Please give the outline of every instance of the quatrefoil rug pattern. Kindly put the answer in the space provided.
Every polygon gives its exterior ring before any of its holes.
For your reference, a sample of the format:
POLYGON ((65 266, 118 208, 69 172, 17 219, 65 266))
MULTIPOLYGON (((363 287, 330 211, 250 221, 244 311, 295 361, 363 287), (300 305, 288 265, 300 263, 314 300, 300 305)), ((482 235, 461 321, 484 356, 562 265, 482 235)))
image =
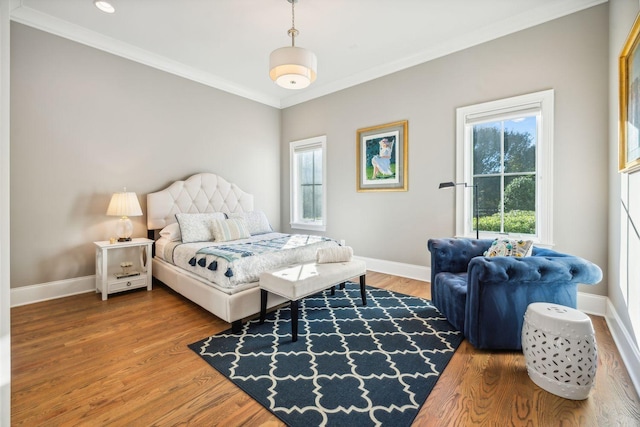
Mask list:
POLYGON ((233 335, 230 330, 189 345, 194 352, 278 417, 289 426, 367 426, 371 425, 410 426, 431 391, 462 340, 461 334, 453 328, 428 300, 367 286, 367 306, 361 306, 359 285, 348 282, 344 290, 337 290, 333 297, 328 290, 301 300, 298 342, 291 342, 290 311, 288 305, 268 314, 265 323, 261 325, 257 319, 246 323, 240 333, 233 335))

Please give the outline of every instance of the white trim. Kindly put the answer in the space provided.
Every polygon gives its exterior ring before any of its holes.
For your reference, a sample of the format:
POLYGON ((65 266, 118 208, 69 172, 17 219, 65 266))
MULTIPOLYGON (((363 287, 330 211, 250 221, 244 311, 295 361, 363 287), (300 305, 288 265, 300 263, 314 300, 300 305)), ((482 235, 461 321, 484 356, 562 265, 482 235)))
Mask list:
POLYGON ((640 352, 631 335, 620 318, 611 301, 607 297, 607 302, 605 319, 611 334, 636 391, 640 396, 640 352))
POLYGON ((10 299, 11 303, 11 307, 15 307, 54 299, 66 297, 78 294, 96 291, 96 277, 94 275, 82 277, 20 287, 11 289, 11 294, 10 299))
POLYGON ((10 426, 11 422, 11 333, 10 310, 10 85, 10 6, 8 1, 2 0, 0 4, 0 426, 10 426))
MULTIPOLYGON (((553 156, 554 134, 554 90, 550 89, 532 93, 456 108, 456 183, 472 183, 472 159, 473 151, 471 145, 472 124, 505 115, 502 119, 512 115, 517 111, 527 115, 533 110, 539 111, 540 115, 538 122, 538 137, 536 151, 536 196, 537 232, 533 239, 537 243, 548 246, 553 246, 553 156)), ((475 237, 473 229, 473 190, 466 186, 456 186, 456 236, 475 237)), ((480 231, 481 238, 497 238, 499 234, 480 231)))
POLYGON ((431 274, 431 269, 428 267, 378 259, 364 257, 354 256, 354 258, 367 262, 367 270, 403 277, 422 281, 429 282, 431 274))
MULTIPOLYGON (((56 281, 11 289, 11 307, 15 307, 89 292, 95 292, 95 275, 56 281)), ((364 261, 367 265, 367 270, 426 282, 430 282, 431 271, 429 267, 366 257, 354 256, 355 259, 364 261)), ((605 317, 614 309, 607 297, 582 292, 578 292, 577 301, 578 309, 586 313, 605 317)), ((617 314, 614 319, 619 322, 617 314)))
POLYGON ((328 188, 327 179, 327 139, 325 135, 290 142, 290 226, 294 229, 299 229, 321 231, 326 231, 327 223, 327 192, 328 188), (320 148, 322 155, 322 219, 320 220, 307 222, 298 220, 299 212, 302 203, 298 200, 299 196, 299 188, 298 181, 299 175, 296 160, 296 154, 302 152, 309 150, 316 150, 320 148))
POLYGON ((604 317, 606 313, 607 307, 608 297, 582 292, 578 292, 577 297, 577 306, 580 311, 590 314, 604 317))
POLYGON ((511 16, 500 22, 495 22, 472 33, 464 34, 441 45, 393 62, 388 62, 334 82, 322 85, 315 85, 303 91, 287 94, 281 98, 250 90, 233 83, 169 59, 108 37, 24 6, 20 0, 12 0, 12 20, 107 52, 246 98, 281 109, 295 105, 363 83, 496 39, 606 2, 606 0, 594 0, 586 4, 580 0, 566 0, 554 2, 555 9, 545 8, 529 11, 518 16, 511 16))
POLYGON ((595 0, 587 4, 572 0, 554 2, 556 9, 552 11, 548 9, 533 11, 528 11, 518 16, 512 16, 501 22, 494 22, 472 33, 465 33, 454 39, 448 41, 444 44, 425 50, 407 58, 385 63, 356 74, 328 84, 313 86, 285 97, 281 101, 281 108, 285 108, 295 105, 397 72, 480 44, 557 19, 606 2, 608 0, 595 0))
POLYGON ((126 43, 60 19, 25 6, 21 5, 11 11, 11 20, 106 52, 170 73, 214 88, 273 107, 281 108, 280 98, 262 93, 250 90, 214 75, 126 43))

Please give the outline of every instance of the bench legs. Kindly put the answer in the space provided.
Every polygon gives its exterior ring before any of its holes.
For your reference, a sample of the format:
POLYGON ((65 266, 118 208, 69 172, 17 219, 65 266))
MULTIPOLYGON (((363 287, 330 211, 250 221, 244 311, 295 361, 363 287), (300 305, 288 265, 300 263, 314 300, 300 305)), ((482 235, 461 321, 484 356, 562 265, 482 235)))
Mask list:
MULTIPOLYGON (((293 342, 297 341, 298 329, 298 309, 299 307, 298 300, 291 300, 290 303, 291 323, 292 331, 292 340, 293 342)), ((260 320, 260 324, 264 323, 266 315, 267 299, 268 291, 261 289, 261 301, 260 320)))
POLYGON ((268 291, 261 289, 261 299, 260 320, 260 324, 263 324, 265 319, 266 314, 267 302, 267 297, 268 291))
POLYGON ((362 302, 363 306, 366 306, 367 304, 366 300, 365 285, 365 279, 366 275, 364 274, 360 276, 360 281, 359 279, 360 285, 360 289, 362 302))
POLYGON ((296 342, 298 337, 298 300, 291 300, 290 304, 291 318, 292 338, 292 342, 296 342))
MULTIPOLYGON (((296 343, 298 336, 298 322, 299 300, 291 300, 290 303, 291 323, 292 333, 292 341, 296 343)), ((266 315, 268 292, 267 290, 261 289, 260 325, 264 323, 266 315)), ((367 306, 365 286, 366 286, 365 274, 360 276, 360 289, 362 302, 363 306, 367 306)), ((335 295, 335 286, 331 286, 331 294, 335 295)), ((340 284, 340 288, 344 290, 344 282, 340 284)), ((234 326, 235 328, 235 321, 234 326)))
POLYGON ((236 334, 240 332, 242 328, 242 321, 241 319, 232 322, 232 329, 231 327, 232 334, 236 334))

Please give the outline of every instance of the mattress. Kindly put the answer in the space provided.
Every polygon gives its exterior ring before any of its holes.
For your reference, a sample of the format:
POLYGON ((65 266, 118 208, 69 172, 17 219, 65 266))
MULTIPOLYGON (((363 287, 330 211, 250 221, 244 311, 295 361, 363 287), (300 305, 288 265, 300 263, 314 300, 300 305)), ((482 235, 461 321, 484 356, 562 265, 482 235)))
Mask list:
POLYGON ((321 236, 277 233, 273 232, 254 236, 230 242, 206 242, 184 243, 160 238, 156 243, 156 257, 166 262, 179 267, 189 273, 205 280, 213 286, 227 293, 233 293, 241 288, 245 288, 248 283, 257 282, 261 272, 293 264, 315 261, 317 249, 322 248, 339 246, 338 242, 321 236), (226 248, 251 248, 255 246, 266 245, 270 242, 286 242, 281 249, 254 254, 251 250, 236 259, 229 260, 209 253, 226 248))

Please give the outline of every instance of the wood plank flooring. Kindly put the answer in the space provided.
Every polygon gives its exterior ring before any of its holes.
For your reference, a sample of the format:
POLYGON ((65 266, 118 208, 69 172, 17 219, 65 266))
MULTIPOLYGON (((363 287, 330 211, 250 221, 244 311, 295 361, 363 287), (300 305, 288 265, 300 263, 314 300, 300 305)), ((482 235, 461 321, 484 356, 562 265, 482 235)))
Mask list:
MULTIPOLYGON (((282 426, 282 422, 212 368, 188 348, 188 344, 226 329, 229 325, 165 287, 156 284, 151 292, 140 290, 111 296, 102 302, 99 295, 89 293, 12 309, 12 426, 167 426, 182 425, 205 426, 282 426)), ((602 317, 592 317, 596 333, 599 355, 596 385, 588 400, 580 401, 565 400, 540 389, 528 378, 522 353, 478 351, 464 340, 414 421, 415 426, 511 425, 516 426, 640 426, 640 402, 602 317)), ((367 284, 429 299, 429 285, 423 282, 370 272, 367 276, 367 284)))

